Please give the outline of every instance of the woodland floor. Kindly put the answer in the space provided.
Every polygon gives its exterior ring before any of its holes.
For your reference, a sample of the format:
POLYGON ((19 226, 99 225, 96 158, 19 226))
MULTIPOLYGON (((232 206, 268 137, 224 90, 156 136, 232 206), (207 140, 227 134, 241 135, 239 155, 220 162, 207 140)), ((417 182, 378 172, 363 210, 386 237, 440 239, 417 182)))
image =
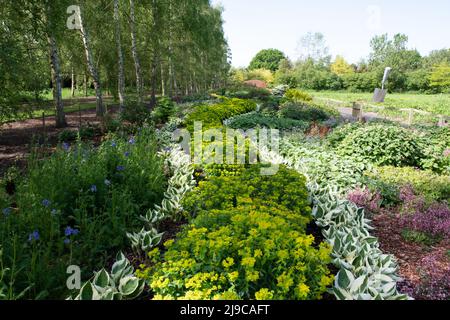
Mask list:
MULTIPOLYGON (((0 175, 4 174, 8 168, 14 165, 21 167, 25 166, 27 156, 30 152, 33 143, 41 143, 44 141, 51 146, 55 146, 58 142, 58 134, 65 130, 77 130, 82 125, 99 125, 100 121, 96 116, 95 107, 95 103, 92 110, 84 110, 80 112, 67 113, 66 118, 69 127, 63 128, 56 128, 55 123, 55 116, 50 116, 45 118, 45 126, 44 128, 42 118, 36 119, 31 119, 4 124, 0 126, 0 175)), ((117 113, 117 107, 109 107, 109 113, 117 113)))

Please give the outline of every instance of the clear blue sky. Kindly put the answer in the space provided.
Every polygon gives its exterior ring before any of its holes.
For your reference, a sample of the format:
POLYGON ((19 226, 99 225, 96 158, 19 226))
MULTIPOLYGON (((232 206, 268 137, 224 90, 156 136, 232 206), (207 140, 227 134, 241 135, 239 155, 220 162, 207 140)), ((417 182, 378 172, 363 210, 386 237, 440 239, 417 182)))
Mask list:
POLYGON ((396 33, 406 33, 409 37, 409 47, 418 49, 420 53, 424 55, 435 49, 450 48, 450 0, 311 0, 211 0, 214 4, 219 3, 224 7, 225 33, 232 51, 234 67, 247 66, 251 59, 259 50, 269 48, 277 48, 283 51, 291 58, 296 59, 298 41, 307 31, 324 33, 330 52, 334 56, 340 54, 353 63, 368 56, 370 50, 369 42, 373 35, 387 33, 391 36, 396 33))

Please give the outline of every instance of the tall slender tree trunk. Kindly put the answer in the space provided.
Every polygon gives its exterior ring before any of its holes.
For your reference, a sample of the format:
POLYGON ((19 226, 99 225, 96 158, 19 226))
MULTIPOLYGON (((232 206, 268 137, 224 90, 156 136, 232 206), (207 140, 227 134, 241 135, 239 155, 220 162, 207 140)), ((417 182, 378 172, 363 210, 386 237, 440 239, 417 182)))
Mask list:
POLYGON ((157 84, 157 72, 158 60, 156 50, 154 48, 155 52, 153 55, 152 66, 151 85, 151 96, 150 107, 152 108, 156 106, 157 102, 156 96, 157 84))
POLYGON ((64 107, 62 99, 62 84, 60 64, 58 51, 55 37, 50 33, 47 38, 48 39, 50 60, 52 81, 53 87, 53 97, 55 105, 56 115, 56 127, 60 128, 68 126, 67 124, 64 111, 64 107))
POLYGON ((76 80, 74 72, 74 69, 72 65, 71 72, 71 97, 73 98, 75 95, 75 86, 76 80))
POLYGON ((141 104, 143 100, 143 85, 141 67, 139 56, 137 50, 137 43, 135 25, 135 9, 134 0, 130 0, 130 23, 131 35, 132 45, 131 50, 132 48, 132 54, 134 61, 135 70, 136 76, 136 84, 138 99, 138 103, 141 104))
POLYGON ((96 102, 97 104, 96 109, 96 113, 98 117, 103 117, 104 113, 103 101, 101 84, 98 72, 95 66, 93 58, 92 51, 90 45, 89 36, 80 13, 79 17, 80 27, 81 27, 80 32, 82 39, 85 52, 88 69, 92 77, 96 93, 96 102))
POLYGON ((158 71, 159 55, 159 35, 157 31, 159 24, 159 14, 158 9, 157 0, 152 0, 152 4, 153 32, 154 34, 152 40, 153 48, 153 54, 151 68, 151 96, 150 107, 152 108, 156 106, 157 102, 156 96, 158 71))
POLYGON ((166 85, 164 73, 164 68, 162 63, 160 63, 161 75, 161 95, 164 97, 166 94, 166 85))
POLYGON ((85 97, 88 97, 88 76, 86 71, 85 70, 83 82, 84 88, 85 97))
POLYGON ((122 49, 121 44, 121 30, 120 26, 119 7, 119 0, 114 0, 114 10, 115 32, 115 36, 118 55, 118 70, 119 68, 118 77, 118 91, 120 108, 120 112, 122 112, 124 108, 125 102, 125 85, 124 66, 124 62, 122 49))

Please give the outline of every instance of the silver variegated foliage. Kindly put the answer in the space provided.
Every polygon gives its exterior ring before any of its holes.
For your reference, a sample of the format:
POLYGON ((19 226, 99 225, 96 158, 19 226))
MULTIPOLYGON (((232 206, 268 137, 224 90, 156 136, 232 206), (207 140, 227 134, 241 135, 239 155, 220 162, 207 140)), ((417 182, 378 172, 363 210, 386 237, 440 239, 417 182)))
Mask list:
POLYGON ((144 281, 134 276, 134 269, 130 264, 129 260, 121 253, 119 253, 115 262, 112 267, 111 272, 108 272, 104 269, 96 272, 94 278, 83 285, 74 300, 129 300, 137 298, 143 291, 144 287, 144 281))
POLYGON ((362 173, 370 167, 362 160, 347 158, 337 158, 332 154, 320 149, 320 145, 315 149, 302 146, 285 138, 281 143, 280 154, 276 154, 268 150, 260 150, 261 157, 266 161, 273 161, 277 163, 283 163, 306 176, 308 180, 308 187, 313 208, 313 212, 317 225, 321 227, 324 237, 333 247, 332 255, 334 264, 340 269, 336 276, 333 292, 338 300, 406 300, 411 298, 398 292, 396 284, 400 279, 397 275, 398 267, 395 257, 385 254, 379 249, 378 239, 370 235, 370 220, 366 218, 364 210, 347 201, 343 196, 348 189, 359 186, 362 173))

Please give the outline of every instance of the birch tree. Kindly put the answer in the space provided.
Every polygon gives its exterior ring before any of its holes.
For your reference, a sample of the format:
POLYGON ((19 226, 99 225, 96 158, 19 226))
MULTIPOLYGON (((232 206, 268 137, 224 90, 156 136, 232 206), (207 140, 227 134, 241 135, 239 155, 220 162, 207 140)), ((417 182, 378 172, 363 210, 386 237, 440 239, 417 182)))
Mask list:
POLYGON ((89 36, 87 29, 82 18, 81 9, 78 13, 78 19, 80 27, 80 33, 82 40, 86 57, 86 61, 88 69, 93 81, 96 94, 96 113, 98 117, 103 117, 104 113, 103 100, 101 84, 99 74, 94 62, 93 57, 89 36))
POLYGON ((118 58, 118 92, 120 108, 120 112, 122 112, 124 108, 125 94, 125 85, 124 64, 124 60, 122 51, 121 36, 120 18, 119 11, 119 0, 114 0, 114 13, 115 35, 118 58))

